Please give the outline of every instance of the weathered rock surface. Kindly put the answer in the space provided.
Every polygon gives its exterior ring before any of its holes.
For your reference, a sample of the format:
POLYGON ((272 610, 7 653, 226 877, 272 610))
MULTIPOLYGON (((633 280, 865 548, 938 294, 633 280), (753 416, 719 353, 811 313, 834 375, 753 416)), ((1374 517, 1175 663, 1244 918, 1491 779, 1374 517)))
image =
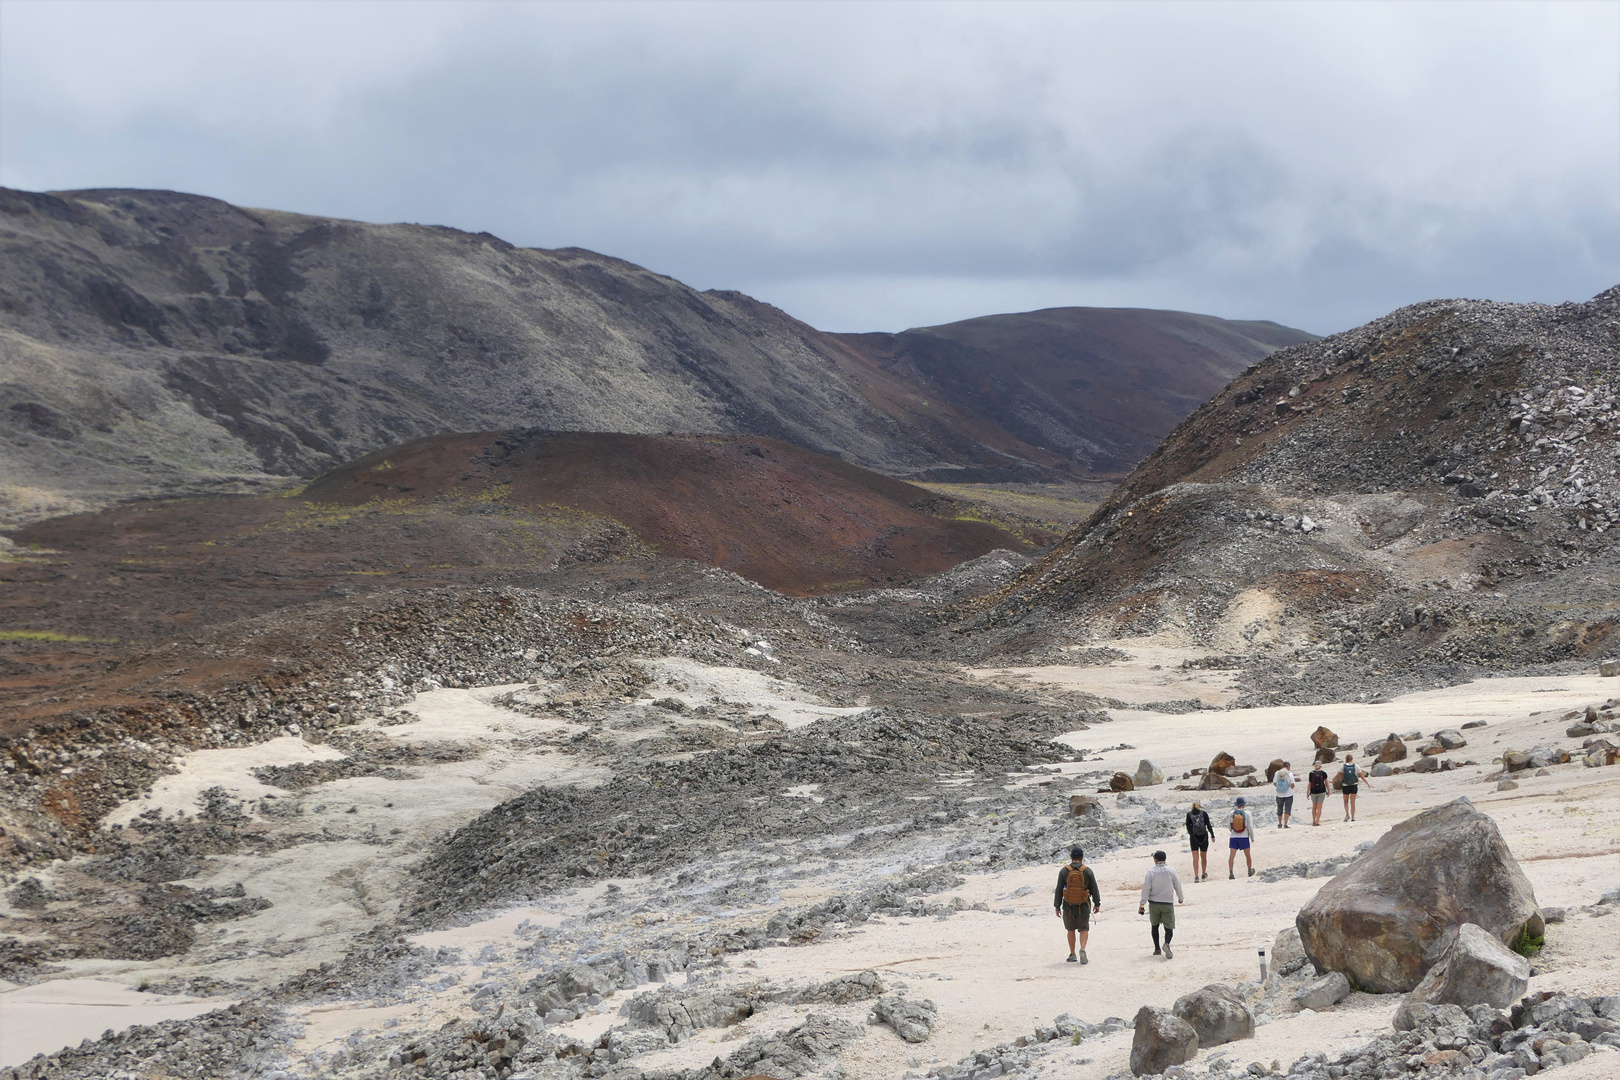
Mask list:
POLYGON ((1270 963, 1272 973, 1278 976, 1290 975, 1304 967, 1310 961, 1305 953, 1299 930, 1296 926, 1290 926, 1277 935, 1271 952, 1270 963))
POLYGON ((1319 1011, 1330 1007, 1347 998, 1351 992, 1350 982, 1342 972, 1332 971, 1313 980, 1300 989, 1296 995, 1296 1002, 1301 1009, 1307 1008, 1319 1011))
POLYGON ((1312 734, 1311 739, 1313 746, 1319 750, 1325 749, 1332 750, 1337 749, 1339 745, 1339 739, 1336 734, 1324 726, 1319 726, 1312 734))
POLYGON ((1471 923, 1458 927, 1449 946, 1409 996, 1410 1000, 1434 1005, 1449 1004, 1464 1007, 1483 1004, 1505 1009, 1529 989, 1530 961, 1508 949, 1491 933, 1471 923))
POLYGON ((1532 934, 1540 936, 1542 924, 1533 891, 1493 821, 1463 797, 1412 817, 1389 831, 1364 856, 1326 884, 1295 918, 1305 950, 1318 971, 1345 973, 1363 988, 1380 993, 1404 992, 1415 987, 1435 960, 1435 947, 1448 930, 1473 922, 1506 943, 1529 924, 1532 934))
POLYGON ((931 999, 911 999, 899 994, 890 994, 878 999, 873 1011, 880 1022, 886 1024, 907 1042, 918 1043, 927 1039, 937 1022, 937 1008, 931 999))
POLYGON ((1152 1006, 1143 1006, 1135 1016, 1135 1030, 1130 1057, 1130 1067, 1133 1074, 1138 1076, 1162 1073, 1171 1066, 1183 1064, 1193 1058, 1199 1046, 1198 1036, 1192 1025, 1181 1019, 1168 1009, 1152 1006))
POLYGON ((1207 1048, 1255 1036, 1255 1017, 1253 1011, 1231 987, 1220 984, 1212 984, 1176 1000, 1172 1008, 1174 1015, 1189 1024, 1196 1031, 1198 1047, 1207 1048))
POLYGON ((1132 778, 1135 788, 1143 788, 1158 785, 1164 783, 1164 775, 1162 770, 1152 762, 1147 759, 1142 759, 1132 778))

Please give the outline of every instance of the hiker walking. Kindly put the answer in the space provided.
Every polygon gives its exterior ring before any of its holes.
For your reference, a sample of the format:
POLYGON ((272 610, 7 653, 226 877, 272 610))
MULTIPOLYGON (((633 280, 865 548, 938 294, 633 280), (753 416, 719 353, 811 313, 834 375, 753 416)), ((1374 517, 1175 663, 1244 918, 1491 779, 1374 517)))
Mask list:
POLYGON ((1356 799, 1360 784, 1364 782, 1364 778, 1360 776, 1357 765, 1353 762, 1351 753, 1346 753, 1341 769, 1340 779, 1345 811, 1344 821, 1351 822, 1355 820, 1356 799))
POLYGON ((1067 934, 1069 949, 1068 962, 1088 963, 1086 952, 1090 917, 1093 912, 1101 912, 1100 894, 1093 871, 1083 863, 1083 848, 1076 844, 1070 850, 1071 862, 1060 869, 1054 894, 1054 912, 1062 918, 1067 934), (1079 947, 1076 951, 1076 932, 1079 936, 1079 947))
POLYGON ((1289 763, 1284 762, 1282 767, 1273 776, 1276 792, 1277 820, 1279 828, 1285 829, 1289 827, 1289 820, 1291 816, 1295 791, 1295 780, 1289 763))
POLYGON ((1252 816, 1246 808, 1246 798, 1238 797, 1228 823, 1230 833, 1229 846, 1229 879, 1235 878, 1235 857, 1240 850, 1244 853, 1249 877, 1254 875, 1251 846, 1253 833, 1252 816))
POLYGON ((1185 903, 1178 872, 1166 863, 1166 853, 1161 850, 1153 853, 1154 864, 1145 875, 1139 906, 1139 915, 1145 912, 1149 915, 1151 936, 1154 944, 1154 955, 1161 955, 1160 928, 1164 930, 1162 954, 1166 960, 1173 959, 1171 944, 1175 927, 1175 903, 1185 903))
POLYGON ((1319 826, 1324 803, 1328 792, 1329 777, 1321 762, 1313 763, 1312 771, 1307 776, 1308 794, 1311 802, 1312 826, 1319 826))
POLYGON ((1195 882, 1207 880, 1208 873, 1207 869, 1209 841, 1213 830, 1212 822, 1207 812, 1202 809, 1200 803, 1194 802, 1185 820, 1185 825, 1189 838, 1189 844, 1192 855, 1195 882))

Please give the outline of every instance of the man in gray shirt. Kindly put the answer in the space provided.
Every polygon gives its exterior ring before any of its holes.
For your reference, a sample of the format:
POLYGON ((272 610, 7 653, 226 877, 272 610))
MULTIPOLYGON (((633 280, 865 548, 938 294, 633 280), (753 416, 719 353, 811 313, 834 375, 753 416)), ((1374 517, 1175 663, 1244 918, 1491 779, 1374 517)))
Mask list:
POLYGON ((1161 955, 1160 927, 1165 928, 1162 954, 1167 960, 1173 958, 1171 943, 1175 926, 1174 903, 1185 903, 1178 872, 1167 864, 1167 855, 1163 850, 1153 853, 1154 865, 1146 875, 1142 889, 1138 914, 1149 913, 1151 934, 1154 945, 1154 955, 1161 955))

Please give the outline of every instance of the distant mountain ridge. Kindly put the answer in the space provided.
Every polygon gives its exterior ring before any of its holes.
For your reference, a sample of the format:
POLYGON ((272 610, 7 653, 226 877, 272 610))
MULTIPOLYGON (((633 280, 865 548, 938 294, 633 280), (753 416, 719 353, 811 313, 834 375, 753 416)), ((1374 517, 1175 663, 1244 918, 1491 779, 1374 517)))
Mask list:
MULTIPOLYGON (((1093 424, 1082 406, 1057 406, 1026 358, 1006 356, 981 332, 950 365, 893 362, 867 341, 822 333, 740 292, 699 291, 630 263, 578 249, 538 250, 438 226, 371 224, 236 207, 216 199, 170 192, 103 190, 40 194, 0 188, 0 526, 108 504, 130 496, 264 490, 314 476, 376 450, 432 434, 526 428, 637 433, 716 432, 774 437, 894 476, 1025 479, 1085 475, 1127 463, 1218 387, 1219 372, 1241 370, 1268 347, 1236 331, 1195 360, 1152 366, 1156 405, 1138 411, 1152 430, 1136 439, 1116 401, 1104 410, 1124 419, 1112 426, 1093 424), (976 396, 971 367, 989 370, 976 396)), ((1139 363, 1125 342, 1149 338, 1117 333, 1100 366, 1139 363)), ((1094 365, 1088 377, 1115 388, 1120 377, 1094 365)), ((951 327, 887 336, 908 344, 951 327)), ((996 316, 996 329, 1021 316, 996 316)))

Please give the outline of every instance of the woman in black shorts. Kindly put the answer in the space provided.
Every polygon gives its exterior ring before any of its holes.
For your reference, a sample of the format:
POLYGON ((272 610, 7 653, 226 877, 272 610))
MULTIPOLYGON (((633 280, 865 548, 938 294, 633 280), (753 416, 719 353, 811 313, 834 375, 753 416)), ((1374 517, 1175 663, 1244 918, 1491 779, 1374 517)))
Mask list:
POLYGON ((1365 779, 1360 776, 1358 768, 1354 763, 1351 754, 1347 752, 1341 770, 1341 787, 1345 810, 1345 821, 1352 823, 1355 819, 1356 798, 1360 784, 1365 779))

